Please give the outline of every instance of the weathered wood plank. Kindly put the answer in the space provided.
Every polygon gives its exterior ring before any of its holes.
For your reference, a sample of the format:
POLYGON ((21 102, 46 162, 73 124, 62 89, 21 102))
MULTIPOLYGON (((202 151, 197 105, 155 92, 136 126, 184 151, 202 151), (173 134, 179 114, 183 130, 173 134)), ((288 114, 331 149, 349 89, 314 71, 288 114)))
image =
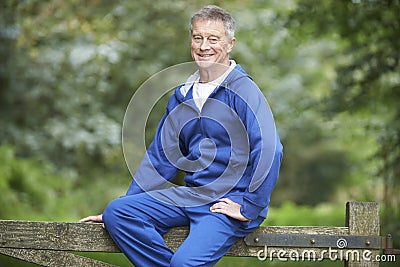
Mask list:
MULTIPOLYGON (((66 252, 69 251, 104 252, 121 252, 110 237, 106 230, 102 228, 100 224, 49 222, 15 221, 0 220, 0 253, 24 260, 36 263, 43 266, 112 266, 112 265, 66 252)), ((257 235, 268 234, 301 235, 317 235, 322 236, 326 235, 345 236, 379 236, 379 205, 375 203, 363 203, 353 202, 346 205, 346 227, 331 227, 321 226, 317 227, 307 226, 274 226, 258 227, 249 238, 257 238, 257 235)), ((300 248, 292 247, 293 244, 285 247, 248 246, 242 238, 232 247, 226 256, 251 256, 266 260, 274 258, 290 258, 294 260, 318 260, 331 257, 326 248, 308 247, 300 248)), ((165 242, 172 250, 176 250, 189 234, 189 227, 179 227, 173 229, 164 236, 165 242)), ((347 261, 345 266, 356 267, 376 267, 380 264, 376 262, 367 262, 361 261, 347 261)), ((350 249, 343 249, 334 254, 339 261, 345 259, 349 253, 355 253, 350 249)), ((374 249, 372 253, 372 257, 378 254, 380 250, 374 249)))
POLYGON ((176 251, 178 248, 186 238, 189 233, 189 228, 187 227, 177 227, 173 229, 172 229, 167 233, 164 235, 164 239, 167 246, 174 251, 176 251))
POLYGON ((43 250, 25 249, 4 248, 0 248, 0 253, 6 255, 22 260, 44 266, 58 267, 63 266, 72 266, 103 267, 118 267, 111 264, 77 255, 62 251, 43 250))
POLYGON ((54 250, 73 251, 108 252, 120 252, 106 230, 102 228, 100 224, 71 223, 53 222, 11 221, 0 221, 0 247, 9 248, 44 249, 54 250))
MULTIPOLYGON (((78 251, 94 251, 115 252, 119 251, 105 230, 98 224, 64 223, 42 222, 16 221, 0 221, 0 247, 10 247, 16 249, 8 249, 8 255, 13 252, 11 256, 43 265, 41 258, 59 258, 64 260, 69 263, 86 259, 77 259, 71 258, 71 254, 65 253, 57 254, 61 251, 47 251, 42 249, 78 251), (34 251, 39 251, 35 256, 34 251), (21 251, 22 254, 15 253, 21 251)), ((307 257, 319 258, 327 258, 328 254, 322 249, 313 249, 313 255, 308 255, 309 251, 305 248, 263 247, 248 247, 241 238, 225 256, 255 257, 276 258, 278 251, 286 251, 285 257, 290 257, 298 255, 307 259, 307 257)), ((321 226, 317 227, 277 226, 267 226, 256 229, 254 233, 276 233, 295 234, 348 235, 349 232, 348 227, 327 227, 321 226)), ((164 236, 166 244, 175 251, 184 240, 189 232, 189 227, 178 227, 173 229, 164 236)), ((107 266, 100 262, 94 266, 107 266)), ((44 265, 45 266, 56 266, 60 264, 57 262, 53 265, 44 265)), ((0 249, 0 253, 4 253, 5 249, 0 249)), ((92 266, 91 263, 87 262, 87 266, 92 266)))
MULTIPOLYGON (((349 202, 346 206, 346 225, 349 229, 349 235, 380 236, 380 215, 379 204, 374 202, 349 202)), ((379 254, 379 251, 375 251, 371 250, 371 255, 369 255, 369 260, 362 257, 358 260, 350 260, 345 262, 345 267, 378 267, 380 262, 372 260, 379 254)), ((359 254, 364 253, 361 249, 359 254)))
MULTIPOLYGON (((0 247, 7 248, 42 249, 69 251, 113 252, 120 252, 106 230, 102 228, 100 224, 74 223, 46 222, 16 221, 0 221, 0 247)), ((303 234, 325 234, 348 235, 348 227, 297 227, 293 226, 271 227, 258 227, 255 233, 270 233, 303 234)), ((176 250, 186 237, 189 231, 187 227, 179 227, 173 229, 165 235, 164 239, 166 243, 172 250, 176 250)), ((258 251, 263 248, 257 247, 248 248, 243 240, 239 240, 231 249, 228 255, 243 256, 255 256, 258 251)))

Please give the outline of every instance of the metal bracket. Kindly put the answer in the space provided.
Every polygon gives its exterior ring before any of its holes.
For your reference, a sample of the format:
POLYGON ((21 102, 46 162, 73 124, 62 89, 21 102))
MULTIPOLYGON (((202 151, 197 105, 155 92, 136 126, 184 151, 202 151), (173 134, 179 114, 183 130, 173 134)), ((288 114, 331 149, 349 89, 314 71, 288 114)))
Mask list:
POLYGON ((383 239, 384 243, 383 250, 383 254, 388 255, 400 255, 400 249, 394 249, 393 246, 393 239, 391 234, 388 234, 384 240, 383 239))
POLYGON ((384 237, 380 236, 360 236, 348 235, 344 236, 334 235, 321 235, 299 234, 287 234, 265 233, 252 233, 246 236, 244 240, 247 246, 285 247, 308 248, 327 248, 350 249, 366 249, 383 250, 383 254, 390 255, 400 255, 400 249, 393 248, 393 239, 391 233, 384 237))
POLYGON ((378 236, 355 236, 349 235, 345 236, 333 235, 286 234, 252 233, 245 238, 245 243, 249 246, 257 246, 280 247, 318 248, 337 248, 342 249, 346 248, 357 249, 382 249, 382 237, 378 236))

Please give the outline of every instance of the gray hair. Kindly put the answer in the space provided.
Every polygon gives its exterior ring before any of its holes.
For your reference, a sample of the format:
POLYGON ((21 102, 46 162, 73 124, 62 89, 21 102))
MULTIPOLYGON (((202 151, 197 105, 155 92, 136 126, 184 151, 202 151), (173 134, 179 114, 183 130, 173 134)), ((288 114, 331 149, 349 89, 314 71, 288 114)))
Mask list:
POLYGON ((191 34, 192 32, 193 23, 197 20, 207 20, 222 21, 224 25, 224 27, 226 34, 228 40, 230 40, 234 37, 235 29, 235 21, 232 16, 221 8, 217 6, 213 5, 209 5, 204 7, 192 16, 190 23, 190 30, 191 34))

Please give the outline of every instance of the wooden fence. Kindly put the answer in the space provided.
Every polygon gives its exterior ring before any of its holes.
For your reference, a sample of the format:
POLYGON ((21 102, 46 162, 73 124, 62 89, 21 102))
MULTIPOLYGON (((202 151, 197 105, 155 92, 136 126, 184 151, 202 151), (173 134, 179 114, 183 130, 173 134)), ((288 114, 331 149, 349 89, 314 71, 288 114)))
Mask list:
MULTIPOLYGON (((227 256, 250 257, 256 257, 260 260, 289 260, 318 261, 322 259, 331 260, 342 260, 345 266, 356 267, 377 267, 382 256, 387 260, 395 261, 399 250, 393 249, 393 243, 390 236, 380 237, 379 204, 369 202, 349 202, 346 206, 346 223, 345 227, 319 226, 264 226, 260 227, 243 239, 238 241, 227 254, 227 256)), ((47 222, 0 220, 0 253, 16 258, 43 266, 115 266, 110 264, 69 253, 74 251, 87 252, 121 252, 100 224, 86 223, 56 222, 47 222)), ((188 227, 180 227, 173 229, 164 236, 166 243, 171 249, 176 250, 188 234, 188 227)))

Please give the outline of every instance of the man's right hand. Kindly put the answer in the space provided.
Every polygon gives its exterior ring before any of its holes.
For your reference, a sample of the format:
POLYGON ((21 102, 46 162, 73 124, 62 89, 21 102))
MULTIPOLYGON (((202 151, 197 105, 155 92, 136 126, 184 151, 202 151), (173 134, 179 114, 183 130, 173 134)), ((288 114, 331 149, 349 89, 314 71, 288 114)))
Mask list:
POLYGON ((90 222, 99 223, 103 223, 102 226, 104 228, 105 228, 102 217, 102 214, 98 215, 95 215, 86 217, 80 220, 79 222, 83 223, 90 222))

